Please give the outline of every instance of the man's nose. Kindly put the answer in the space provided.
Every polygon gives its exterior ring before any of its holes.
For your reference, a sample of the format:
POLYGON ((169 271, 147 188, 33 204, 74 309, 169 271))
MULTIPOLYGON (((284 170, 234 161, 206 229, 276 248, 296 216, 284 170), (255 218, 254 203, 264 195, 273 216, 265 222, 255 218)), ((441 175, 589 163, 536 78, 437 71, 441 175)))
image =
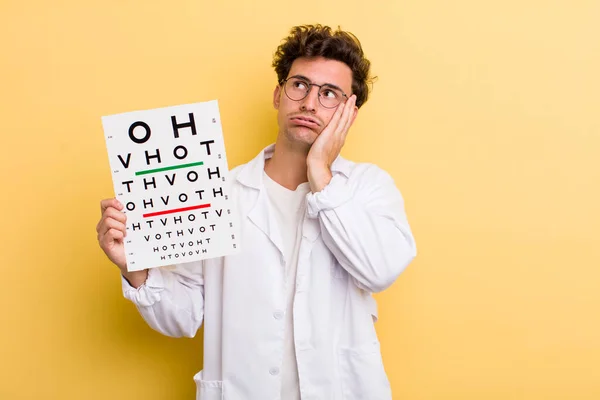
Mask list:
POLYGON ((319 87, 311 86, 307 95, 301 102, 301 109, 313 112, 317 110, 319 99, 318 101, 319 91, 319 87))

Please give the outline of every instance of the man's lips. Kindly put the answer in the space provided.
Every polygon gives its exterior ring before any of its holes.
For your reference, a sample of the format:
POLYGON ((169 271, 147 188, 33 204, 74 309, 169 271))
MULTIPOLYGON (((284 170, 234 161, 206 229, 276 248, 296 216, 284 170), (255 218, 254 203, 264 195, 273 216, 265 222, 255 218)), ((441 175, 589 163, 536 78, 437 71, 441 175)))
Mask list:
POLYGON ((310 117, 300 116, 295 116, 290 118, 290 120, 293 124, 307 127, 312 128, 318 128, 321 126, 320 125, 316 119, 310 117))

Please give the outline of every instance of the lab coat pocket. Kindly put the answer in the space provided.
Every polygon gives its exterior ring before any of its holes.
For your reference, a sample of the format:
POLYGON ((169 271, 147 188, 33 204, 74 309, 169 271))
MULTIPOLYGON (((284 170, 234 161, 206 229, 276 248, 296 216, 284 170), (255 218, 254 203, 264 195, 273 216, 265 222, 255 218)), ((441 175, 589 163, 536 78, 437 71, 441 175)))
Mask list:
POLYGON ((201 371, 194 376, 194 380, 196 384, 197 389, 196 396, 196 400, 225 400, 224 396, 223 385, 223 381, 208 381, 203 379, 203 372, 201 371))
POLYGON ((358 347, 340 349, 339 356, 340 370, 340 374, 344 400, 391 400, 391 388, 384 369, 381 355, 379 342, 377 341, 358 347))

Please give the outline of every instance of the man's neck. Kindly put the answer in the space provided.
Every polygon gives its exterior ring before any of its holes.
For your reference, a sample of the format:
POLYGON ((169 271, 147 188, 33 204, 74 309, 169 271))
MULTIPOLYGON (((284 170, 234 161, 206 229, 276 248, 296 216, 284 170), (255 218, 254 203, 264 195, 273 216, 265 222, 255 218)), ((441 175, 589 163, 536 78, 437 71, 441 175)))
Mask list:
POLYGON ((308 181, 307 176, 307 166, 306 159, 310 148, 302 148, 291 146, 283 140, 277 139, 273 155, 271 158, 265 161, 265 171, 270 178, 285 188, 292 190, 296 190, 299 185, 308 181))

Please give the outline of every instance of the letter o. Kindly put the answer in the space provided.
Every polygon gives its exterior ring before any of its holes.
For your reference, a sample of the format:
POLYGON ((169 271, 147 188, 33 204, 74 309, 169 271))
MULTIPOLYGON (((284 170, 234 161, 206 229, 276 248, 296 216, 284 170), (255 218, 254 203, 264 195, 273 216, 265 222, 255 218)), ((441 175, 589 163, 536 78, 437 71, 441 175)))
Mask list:
POLYGON ((151 133, 150 127, 144 122, 142 121, 135 121, 129 128, 129 137, 134 143, 141 144, 146 142, 149 140, 151 133), (143 127, 145 131, 145 135, 141 138, 137 138, 134 134, 134 129, 139 126, 143 127))
POLYGON ((194 182, 198 179, 198 175, 197 172, 193 171, 189 171, 191 172, 188 172, 187 177, 188 181, 193 182, 194 182), (194 179, 191 178, 190 175, 194 176, 194 179))
POLYGON ((176 158, 180 160, 186 158, 188 154, 187 148, 181 145, 178 146, 173 149, 173 154, 175 157, 176 158), (184 153, 182 154, 184 155, 180 156, 178 154, 178 149, 182 149, 184 153))

